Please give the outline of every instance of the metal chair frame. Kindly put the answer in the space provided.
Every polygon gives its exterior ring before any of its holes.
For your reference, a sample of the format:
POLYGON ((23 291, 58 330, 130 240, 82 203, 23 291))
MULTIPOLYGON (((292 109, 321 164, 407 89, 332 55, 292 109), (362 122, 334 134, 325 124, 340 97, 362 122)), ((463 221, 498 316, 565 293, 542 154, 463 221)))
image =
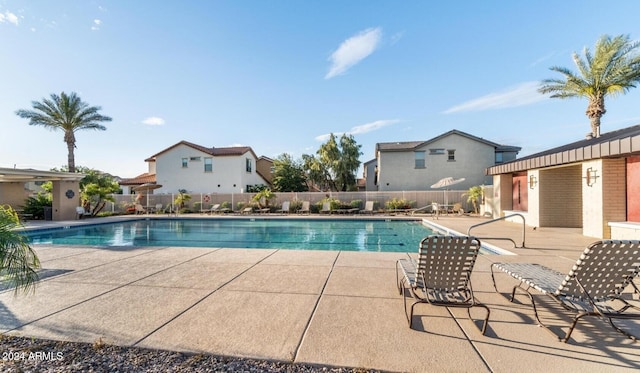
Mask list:
POLYGON ((640 311, 640 307, 630 303, 621 296, 626 289, 630 288, 635 295, 640 295, 640 291, 634 281, 640 272, 640 240, 604 240, 595 242, 587 247, 567 275, 538 264, 524 263, 492 263, 491 272, 494 289, 498 292, 495 280, 494 269, 497 268, 521 282, 512 289, 510 300, 513 303, 517 289, 527 295, 531 302, 535 317, 539 325, 563 342, 567 342, 580 319, 587 316, 598 316, 606 319, 615 330, 634 340, 639 338, 614 324, 613 319, 640 319, 640 313, 624 313, 629 310, 640 311), (554 333, 540 318, 531 289, 534 289, 543 294, 548 295, 557 302, 566 310, 574 313, 572 321, 564 336, 554 333))
POLYGON ((470 279, 471 273, 480 249, 480 241, 472 237, 442 236, 433 235, 425 238, 420 242, 418 261, 411 259, 401 259, 396 262, 396 275, 398 291, 403 295, 406 284, 414 301, 409 311, 407 305, 407 296, 403 297, 405 313, 410 328, 412 328, 414 309, 417 304, 424 303, 437 306, 460 308, 466 308, 469 319, 473 321, 470 308, 479 307, 486 309, 486 314, 481 328, 476 325, 483 335, 485 334, 490 314, 489 308, 477 300, 474 295, 470 279))

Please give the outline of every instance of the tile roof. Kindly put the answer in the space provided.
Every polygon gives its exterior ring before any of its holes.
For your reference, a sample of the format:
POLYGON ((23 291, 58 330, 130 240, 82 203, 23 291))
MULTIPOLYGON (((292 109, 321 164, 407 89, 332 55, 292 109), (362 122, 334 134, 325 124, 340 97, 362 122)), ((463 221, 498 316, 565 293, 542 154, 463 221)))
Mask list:
POLYGON ((601 134, 599 138, 591 138, 578 141, 534 154, 506 163, 488 168, 485 173, 492 175, 522 171, 538 168, 568 164, 593 159, 620 157, 636 154, 640 154, 640 125, 637 125, 601 134))
POLYGON ((133 178, 126 179, 122 179, 119 183, 121 185, 139 185, 147 183, 155 183, 156 181, 156 175, 154 174, 144 173, 142 174, 137 176, 133 178))

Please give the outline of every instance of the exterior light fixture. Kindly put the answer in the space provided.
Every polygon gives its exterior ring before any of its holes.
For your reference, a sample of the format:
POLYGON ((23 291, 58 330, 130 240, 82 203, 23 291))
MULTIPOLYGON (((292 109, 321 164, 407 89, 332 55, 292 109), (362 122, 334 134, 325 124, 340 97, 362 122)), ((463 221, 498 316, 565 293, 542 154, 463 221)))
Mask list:
POLYGON ((586 169, 586 173, 585 177, 583 177, 586 181, 587 186, 591 186, 595 184, 596 180, 599 176, 597 174, 597 170, 594 169, 590 167, 586 169))
POLYGON ((537 185, 538 181, 535 175, 531 174, 533 175, 529 175, 529 188, 532 189, 537 185))

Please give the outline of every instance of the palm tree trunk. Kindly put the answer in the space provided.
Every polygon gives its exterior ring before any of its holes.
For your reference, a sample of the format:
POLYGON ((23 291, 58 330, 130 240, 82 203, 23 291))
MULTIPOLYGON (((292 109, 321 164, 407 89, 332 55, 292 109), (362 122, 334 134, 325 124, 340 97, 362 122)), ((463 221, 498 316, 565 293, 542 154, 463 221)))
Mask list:
POLYGON ((586 114, 590 119, 591 130, 592 132, 592 136, 596 138, 600 136, 600 126, 601 118, 606 112, 604 102, 604 96, 600 96, 593 98, 589 99, 589 104, 587 109, 586 114))
POLYGON ((73 132, 74 131, 66 131, 65 134, 64 141, 66 142, 68 150, 68 172, 72 172, 71 173, 75 172, 75 159, 74 154, 75 142, 75 138, 73 132))

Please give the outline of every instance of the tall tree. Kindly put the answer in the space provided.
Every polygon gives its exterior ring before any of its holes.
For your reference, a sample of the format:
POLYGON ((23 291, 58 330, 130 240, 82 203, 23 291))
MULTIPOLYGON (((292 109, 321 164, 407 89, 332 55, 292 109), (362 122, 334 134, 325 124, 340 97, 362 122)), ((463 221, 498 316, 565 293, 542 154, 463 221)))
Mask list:
POLYGON ((326 143, 322 144, 320 148, 316 153, 317 156, 309 155, 303 155, 304 166, 308 173, 309 179, 324 189, 329 189, 337 191, 345 191, 355 189, 356 185, 356 172, 360 165, 359 157, 362 153, 360 151, 361 145, 358 145, 352 135, 343 134, 338 142, 335 135, 332 133, 326 143))
POLYGON ((632 42, 628 35, 620 35, 613 38, 604 34, 596 43, 594 54, 586 46, 583 52, 584 58, 574 52, 573 60, 578 69, 578 74, 564 67, 551 67, 550 69, 564 75, 564 79, 544 79, 538 91, 544 94, 551 93, 551 98, 562 98, 585 97, 589 100, 586 114, 590 120, 592 137, 600 137, 600 121, 605 112, 605 97, 626 93, 640 80, 640 56, 637 52, 640 42, 632 42))
POLYGON ((274 173, 273 182, 274 190, 280 192, 300 192, 307 191, 306 177, 303 166, 301 161, 295 160, 289 153, 283 153, 274 160, 274 173))
POLYGON ((75 132, 81 130, 99 130, 103 131, 107 128, 99 123, 104 122, 110 122, 112 118, 102 115, 97 112, 102 108, 98 106, 91 106, 87 103, 82 101, 74 92, 68 95, 63 92, 59 95, 53 94, 50 95, 50 99, 43 98, 42 102, 34 101, 32 103, 33 110, 17 110, 16 114, 21 117, 29 120, 29 125, 35 125, 42 126, 53 131, 60 130, 64 132, 64 141, 67 145, 68 153, 68 166, 69 172, 75 172, 75 163, 74 150, 76 146, 75 132))

